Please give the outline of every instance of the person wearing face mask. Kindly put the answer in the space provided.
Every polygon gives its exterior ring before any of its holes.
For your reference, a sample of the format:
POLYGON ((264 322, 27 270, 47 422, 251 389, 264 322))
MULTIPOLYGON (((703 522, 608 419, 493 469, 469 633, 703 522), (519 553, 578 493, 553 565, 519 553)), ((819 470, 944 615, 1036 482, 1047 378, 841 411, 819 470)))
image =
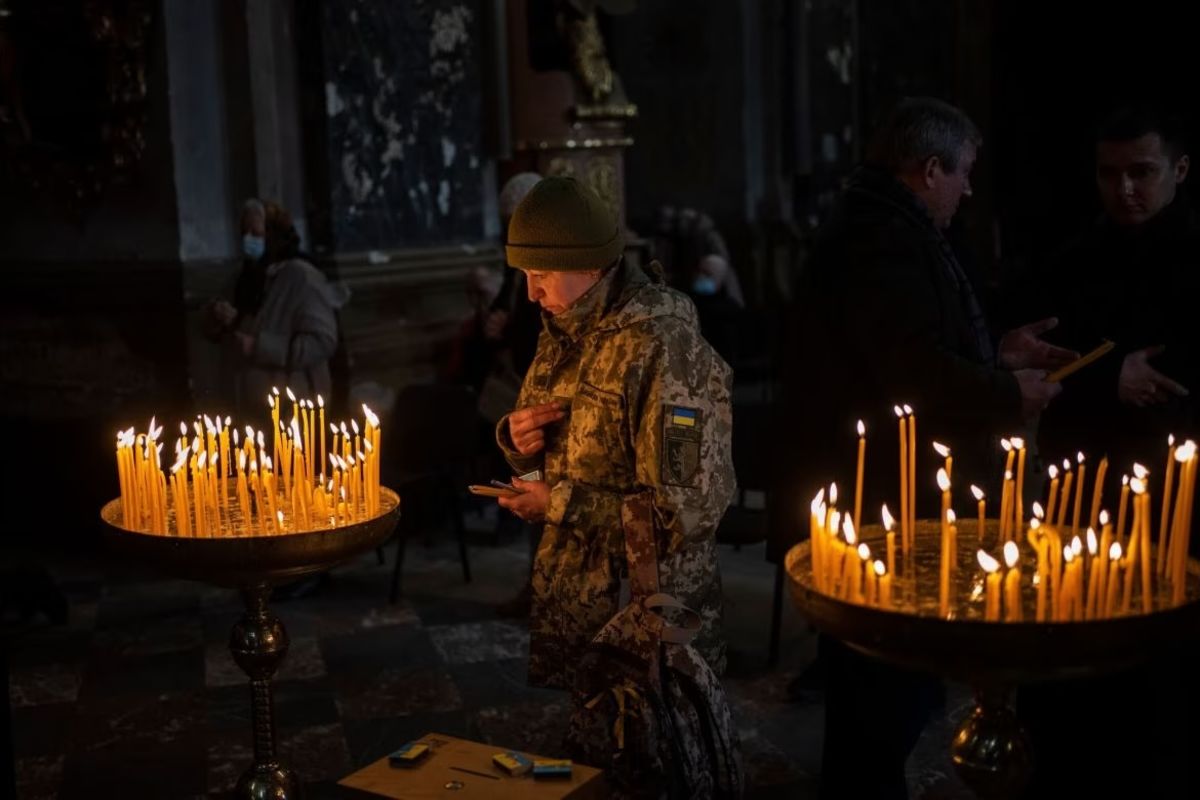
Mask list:
POLYGON ((735 292, 736 284, 730 280, 733 271, 725 257, 715 254, 702 256, 696 266, 687 293, 696 307, 702 335, 726 362, 736 366, 737 360, 739 326, 744 306, 740 299, 740 292, 735 292))
POLYGON ((333 282, 301 256, 299 236, 287 211, 273 202, 251 199, 242 207, 242 247, 244 262, 235 284, 232 301, 219 300, 213 304, 211 314, 221 326, 238 362, 237 403, 240 413, 260 408, 272 387, 290 387, 297 396, 314 398, 320 393, 328 402, 335 396, 330 364, 341 351, 337 313, 347 302, 350 291, 342 284, 333 282))

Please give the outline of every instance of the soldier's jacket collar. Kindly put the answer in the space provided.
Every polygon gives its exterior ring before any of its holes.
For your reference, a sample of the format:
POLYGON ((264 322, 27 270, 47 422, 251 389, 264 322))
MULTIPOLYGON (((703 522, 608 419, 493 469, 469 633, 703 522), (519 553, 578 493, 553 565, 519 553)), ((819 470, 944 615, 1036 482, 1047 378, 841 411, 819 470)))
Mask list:
POLYGON ((695 321, 696 314, 694 306, 685 295, 658 285, 639 267, 623 260, 620 264, 609 271, 571 307, 557 316, 544 316, 545 328, 552 338, 561 344, 578 339, 589 333, 620 328, 651 318, 663 316, 673 316, 695 321))

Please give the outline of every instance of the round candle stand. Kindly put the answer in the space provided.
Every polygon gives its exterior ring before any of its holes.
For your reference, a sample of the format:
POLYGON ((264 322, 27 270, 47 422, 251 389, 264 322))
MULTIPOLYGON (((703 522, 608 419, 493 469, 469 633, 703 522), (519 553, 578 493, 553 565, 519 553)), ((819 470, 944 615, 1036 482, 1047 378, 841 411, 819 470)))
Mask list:
POLYGON ((268 605, 273 586, 324 570, 380 545, 393 532, 400 513, 400 498, 391 490, 380 486, 380 513, 369 519, 332 528, 264 535, 188 537, 131 531, 121 526, 122 514, 120 498, 108 502, 101 511, 105 544, 117 554, 152 566, 168 575, 241 590, 246 612, 232 628, 229 647, 236 663, 250 677, 254 762, 238 781, 234 796, 240 800, 291 800, 304 796, 298 776, 277 758, 273 706, 272 679, 287 654, 289 639, 282 621, 271 612, 268 605))
MULTIPOLYGON (((984 621, 983 575, 975 559, 979 547, 974 520, 959 525, 949 617, 939 617, 940 527, 936 521, 917 522, 914 548, 906 558, 897 550, 891 609, 862 605, 823 593, 814 586, 810 542, 799 543, 786 554, 785 567, 794 603, 815 628, 866 655, 971 685, 976 705, 958 727, 950 747, 951 759, 960 778, 981 799, 1017 797, 1031 776, 1035 755, 1010 703, 1013 690, 1019 685, 1100 674, 1134 666, 1170 651, 1189 637, 1200 635, 1200 561, 1188 560, 1185 601, 1170 607, 1158 596, 1152 613, 1142 613, 1140 590, 1133 594, 1132 613, 1109 618, 1071 622, 1036 622, 1035 595, 1025 579, 1022 622, 984 621)), ((878 526, 865 526, 858 536, 875 553, 884 553, 885 532, 878 526)), ((1037 572, 1032 550, 1021 538, 1022 558, 1019 566, 1027 577, 1037 572)), ((996 521, 990 521, 984 538, 989 552, 998 553, 996 521)))

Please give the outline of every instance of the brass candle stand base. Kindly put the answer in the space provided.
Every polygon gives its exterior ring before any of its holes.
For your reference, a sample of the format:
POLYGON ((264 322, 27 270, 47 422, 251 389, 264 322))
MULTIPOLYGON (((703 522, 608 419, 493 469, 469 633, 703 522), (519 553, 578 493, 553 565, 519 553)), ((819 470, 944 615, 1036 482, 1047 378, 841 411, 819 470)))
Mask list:
POLYGON ((290 639, 282 622, 268 608, 272 586, 323 570, 378 546, 393 532, 399 516, 399 498, 392 490, 380 487, 381 514, 371 519, 336 528, 282 534, 204 538, 181 537, 131 531, 120 527, 122 501, 115 499, 101 509, 105 544, 122 555, 149 564, 174 576, 242 590, 246 614, 233 626, 229 645, 234 660, 250 679, 254 762, 239 780, 233 796, 239 800, 292 800, 303 797, 302 785, 295 773, 277 759, 272 680, 287 654, 290 639))
MULTIPOLYGON (((1022 622, 984 621, 984 595, 974 554, 980 546, 973 521, 960 524, 949 617, 939 616, 940 527, 936 521, 918 521, 913 556, 897 558, 890 610, 860 605, 818 591, 813 583, 810 542, 803 542, 786 553, 785 566, 795 605, 815 628, 868 656, 966 683, 974 688, 976 705, 959 726, 951 745, 951 759, 961 779, 981 799, 1018 797, 1032 775, 1034 753, 1010 703, 1011 691, 1019 685, 1099 674, 1136 666, 1200 634, 1200 562, 1188 560, 1185 603, 1168 607, 1165 592, 1156 590, 1155 612, 1141 613, 1141 592, 1134 592, 1131 615, 1077 622, 1036 622, 1035 596, 1027 583, 1036 570, 1030 547, 1022 541, 1024 581, 1022 622)), ((859 536, 879 558, 885 551, 885 533, 879 526, 865 526, 859 536)), ((997 523, 989 522, 982 546, 995 554, 997 523)))

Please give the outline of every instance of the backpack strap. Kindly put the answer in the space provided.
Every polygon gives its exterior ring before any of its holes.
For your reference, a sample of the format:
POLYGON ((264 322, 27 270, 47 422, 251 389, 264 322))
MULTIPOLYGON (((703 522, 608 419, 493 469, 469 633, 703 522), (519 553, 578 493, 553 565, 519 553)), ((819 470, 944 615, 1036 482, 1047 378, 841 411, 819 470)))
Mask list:
POLYGON ((632 599, 639 602, 660 621, 659 639, 664 642, 686 645, 691 642, 701 627, 700 615, 671 596, 660 591, 656 540, 654 534, 652 492, 643 492, 625 496, 622 505, 621 514, 632 599), (668 624, 660 612, 665 609, 681 611, 686 622, 680 626, 668 624))

